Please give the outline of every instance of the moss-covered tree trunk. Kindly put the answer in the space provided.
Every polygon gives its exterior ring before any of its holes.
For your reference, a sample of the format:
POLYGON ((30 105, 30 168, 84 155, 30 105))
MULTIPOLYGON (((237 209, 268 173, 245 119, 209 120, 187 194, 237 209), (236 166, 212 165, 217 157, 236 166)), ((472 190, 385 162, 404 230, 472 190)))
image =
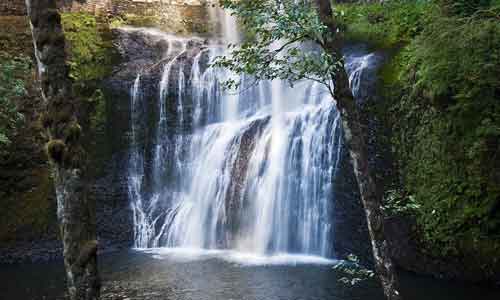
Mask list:
POLYGON ((93 300, 99 298, 100 284, 97 267, 97 247, 95 217, 95 206, 87 196, 87 184, 84 176, 85 154, 81 144, 81 128, 77 121, 76 102, 72 89, 72 83, 69 77, 69 69, 66 63, 65 39, 61 25, 61 19, 56 7, 55 0, 26 0, 28 15, 32 31, 42 96, 45 102, 46 110, 43 120, 43 124, 47 131, 48 138, 47 151, 52 166, 57 200, 57 213, 63 245, 69 295, 71 300, 93 300))
MULTIPOLYGON (((334 96, 338 110, 340 111, 346 145, 348 146, 366 215, 377 273, 381 281, 387 299, 394 300, 401 299, 398 289, 397 274, 389 252, 388 245, 384 230, 384 218, 381 206, 382 202, 376 191, 376 187, 372 171, 370 170, 366 142, 366 133, 360 121, 358 108, 349 84, 347 72, 342 64, 332 75, 332 79, 335 83, 334 96)), ((330 0, 316 0, 318 13, 322 22, 326 25, 333 34, 325 38, 322 44, 323 48, 335 57, 337 61, 343 62, 342 53, 343 40, 338 26, 333 19, 333 13, 330 0)))

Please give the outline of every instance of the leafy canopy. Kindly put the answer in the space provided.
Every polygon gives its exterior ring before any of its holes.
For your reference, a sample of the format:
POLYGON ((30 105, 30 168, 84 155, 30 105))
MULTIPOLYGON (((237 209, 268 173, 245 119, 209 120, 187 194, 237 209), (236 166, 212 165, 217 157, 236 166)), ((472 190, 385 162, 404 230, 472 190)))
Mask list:
MULTIPOLYGON (((299 0, 221 0, 221 6, 237 18, 244 32, 245 37, 239 45, 229 44, 230 55, 218 57, 213 66, 229 69, 235 73, 252 75, 255 81, 279 79, 287 81, 292 85, 299 80, 308 79, 318 82, 326 86, 333 95, 332 76, 337 68, 342 67, 341 60, 324 51, 325 40, 332 34, 319 18, 314 7, 309 1, 299 0)), ((225 82, 225 88, 237 88, 241 82, 230 79, 225 82)))

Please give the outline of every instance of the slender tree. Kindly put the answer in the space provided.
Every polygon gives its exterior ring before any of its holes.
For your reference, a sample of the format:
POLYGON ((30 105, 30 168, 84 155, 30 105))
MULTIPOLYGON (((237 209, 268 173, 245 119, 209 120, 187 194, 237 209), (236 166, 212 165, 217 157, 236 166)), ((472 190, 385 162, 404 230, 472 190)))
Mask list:
POLYGON ((43 122, 49 140, 46 146, 47 152, 52 168, 57 200, 57 213, 63 248, 64 261, 66 270, 69 295, 71 300, 91 300, 98 299, 100 294, 100 283, 97 267, 97 246, 95 216, 95 205, 87 196, 87 184, 84 176, 86 159, 85 153, 81 144, 81 129, 77 119, 77 103, 73 93, 72 84, 69 75, 69 69, 66 63, 65 40, 61 24, 61 18, 56 6, 55 0, 26 0, 28 15, 31 26, 42 96, 46 106, 43 122))
MULTIPOLYGON (((358 108, 350 87, 348 76, 345 69, 342 51, 343 45, 342 31, 335 19, 330 0, 316 0, 312 2, 305 0, 221 0, 222 6, 230 10, 239 18, 247 34, 247 39, 237 46, 229 45, 232 50, 230 57, 220 57, 214 65, 228 68, 238 73, 252 74, 258 80, 269 80, 280 79, 289 81, 291 85, 298 80, 307 79, 316 81, 324 85, 330 93, 341 115, 345 142, 348 147, 366 215, 377 273, 381 281, 387 299, 394 300, 401 299, 398 289, 395 268, 392 262, 384 232, 384 218, 381 205, 382 201, 377 192, 374 178, 368 162, 368 155, 366 141, 366 133, 360 121, 358 108), (320 47, 319 51, 303 51, 304 45, 312 42, 320 47)), ((240 83, 231 80, 225 83, 230 88, 236 88, 240 83)))
MULTIPOLYGON (((366 141, 366 133, 360 121, 358 109, 352 91, 349 86, 348 76, 343 63, 340 67, 335 69, 331 76, 335 83, 333 96, 337 103, 337 107, 341 114, 345 141, 348 146, 366 215, 377 273, 381 281, 386 298, 394 300, 402 298, 398 291, 398 284, 395 267, 392 261, 384 229, 384 217, 382 209, 382 200, 377 192, 372 170, 370 169, 366 141)), ((321 22, 327 26, 329 32, 337 33, 324 38, 322 48, 341 62, 343 39, 339 25, 335 21, 330 0, 316 0, 317 12, 321 22)))

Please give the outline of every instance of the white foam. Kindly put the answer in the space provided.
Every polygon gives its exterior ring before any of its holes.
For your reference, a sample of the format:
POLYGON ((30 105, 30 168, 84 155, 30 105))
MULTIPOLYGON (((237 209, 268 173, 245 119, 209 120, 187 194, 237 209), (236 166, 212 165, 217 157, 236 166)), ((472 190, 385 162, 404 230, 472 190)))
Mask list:
POLYGON ((232 250, 200 249, 198 248, 153 248, 151 249, 135 249, 133 250, 152 255, 153 259, 166 260, 170 260, 176 262, 185 262, 198 261, 210 259, 219 259, 242 267, 257 266, 276 266, 285 265, 289 266, 304 265, 334 265, 339 261, 319 256, 305 255, 297 254, 279 253, 271 255, 261 255, 253 253, 243 252, 232 250))

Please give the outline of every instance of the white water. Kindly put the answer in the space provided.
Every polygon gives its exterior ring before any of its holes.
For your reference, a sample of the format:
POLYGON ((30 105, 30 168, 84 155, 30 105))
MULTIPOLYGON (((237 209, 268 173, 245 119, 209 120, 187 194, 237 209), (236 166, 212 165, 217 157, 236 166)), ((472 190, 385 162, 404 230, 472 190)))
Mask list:
POLYGON ((148 216, 144 206, 142 194, 142 189, 144 177, 144 154, 138 144, 139 136, 139 132, 141 128, 141 116, 143 111, 142 94, 141 96, 140 82, 141 78, 138 74, 130 91, 131 95, 131 101, 130 105, 131 109, 131 118, 130 122, 131 126, 131 141, 129 159, 128 186, 129 192, 129 197, 132 199, 131 204, 133 213, 134 227, 134 240, 136 245, 148 243, 154 234, 154 229, 148 220, 147 221, 148 216))
POLYGON ((272 255, 260 255, 253 253, 248 253, 231 250, 210 250, 195 248, 152 248, 150 249, 142 250, 145 254, 150 254, 153 258, 161 260, 167 259, 171 261, 182 262, 187 262, 214 259, 218 259, 232 263, 242 267, 264 266, 283 265, 332 265, 338 263, 339 261, 318 256, 303 255, 284 253, 280 253, 272 255))
MULTIPOLYGON (((339 115, 328 92, 318 83, 307 81, 300 82, 291 88, 283 81, 261 82, 255 86, 250 85, 251 79, 242 77, 242 89, 238 91, 223 91, 220 82, 234 75, 225 70, 207 68, 207 62, 224 53, 223 46, 214 45, 192 50, 189 41, 163 35, 169 45, 161 78, 158 84, 157 123, 150 169, 145 167, 147 149, 135 148, 137 132, 146 117, 141 109, 140 76, 136 80, 131 91, 132 117, 131 121, 132 141, 129 169, 129 192, 134 218, 136 248, 158 248, 213 250, 228 249, 245 253, 244 257, 286 257, 291 254, 309 257, 334 257, 334 226, 333 214, 335 201, 332 187, 341 158, 342 138, 339 115), (167 104, 175 107, 174 122, 168 122, 167 104)), ((228 41, 238 41, 235 22, 231 33, 226 25, 224 31, 228 41)), ((360 73, 363 68, 363 57, 356 63, 355 73, 360 73)), ((229 17, 223 23, 232 23, 233 19, 229 17)))

